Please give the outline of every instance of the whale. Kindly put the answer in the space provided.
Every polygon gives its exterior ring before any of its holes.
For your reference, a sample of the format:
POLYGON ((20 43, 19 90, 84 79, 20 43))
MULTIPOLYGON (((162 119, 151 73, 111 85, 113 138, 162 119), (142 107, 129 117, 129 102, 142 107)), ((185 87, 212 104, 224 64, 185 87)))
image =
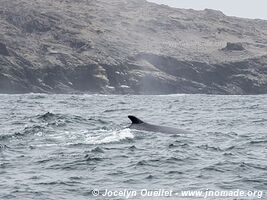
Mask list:
POLYGON ((130 115, 127 117, 131 120, 132 124, 129 127, 130 129, 139 130, 147 131, 152 132, 157 132, 171 134, 186 134, 193 133, 189 131, 176 128, 169 127, 165 126, 156 125, 148 123, 145 122, 134 116, 130 115))

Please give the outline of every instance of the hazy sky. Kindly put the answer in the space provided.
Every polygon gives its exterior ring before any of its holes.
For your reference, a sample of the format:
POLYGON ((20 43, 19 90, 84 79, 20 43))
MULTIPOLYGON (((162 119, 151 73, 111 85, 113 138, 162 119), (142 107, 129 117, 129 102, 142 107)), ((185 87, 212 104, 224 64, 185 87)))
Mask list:
POLYGON ((202 10, 206 8, 209 8, 223 11, 226 15, 242 17, 251 18, 255 18, 266 19, 267 21, 267 0, 147 0, 149 1, 162 4, 166 4, 173 7, 184 8, 192 8, 198 10, 202 10))

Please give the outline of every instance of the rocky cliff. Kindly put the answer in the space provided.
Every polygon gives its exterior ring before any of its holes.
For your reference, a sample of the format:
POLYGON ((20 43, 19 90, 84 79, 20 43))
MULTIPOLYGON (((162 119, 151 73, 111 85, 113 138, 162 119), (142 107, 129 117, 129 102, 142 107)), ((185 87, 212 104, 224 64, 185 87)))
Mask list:
POLYGON ((59 93, 87 92, 91 93, 144 94, 193 93, 226 94, 267 94, 267 21, 237 18, 225 16, 222 12, 208 9, 201 11, 171 8, 167 6, 150 3, 143 0, 23 0, 1 0, 0 7, 0 93, 19 93, 36 92, 59 93))

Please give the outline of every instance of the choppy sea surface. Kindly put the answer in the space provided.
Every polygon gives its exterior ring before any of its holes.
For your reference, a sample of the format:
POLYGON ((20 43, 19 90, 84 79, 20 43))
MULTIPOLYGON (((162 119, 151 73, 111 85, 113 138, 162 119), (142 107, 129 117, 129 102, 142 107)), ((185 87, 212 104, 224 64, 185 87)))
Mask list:
MULTIPOLYGON (((143 189, 152 190, 164 189, 176 192, 184 190, 238 190, 263 191, 262 199, 267 199, 267 95, 251 96, 182 95, 142 96, 71 95, 25 94, 27 95, 0 95, 0 199, 36 199, 40 200, 73 199, 77 200, 100 199, 126 199, 126 197, 118 196, 103 197, 106 189, 111 191, 134 190, 138 191, 143 189), (154 124, 169 126, 191 131, 193 133, 172 135, 162 133, 139 131, 129 129, 130 122, 126 116, 132 114, 147 122, 154 124), (100 192, 98 197, 93 195, 94 190, 100 192)), ((148 197, 136 196, 131 199, 165 199, 164 197, 148 197)), ((200 199, 193 197, 183 198, 177 197, 166 197, 166 199, 200 199)), ((248 199, 232 197, 231 199, 248 199)))

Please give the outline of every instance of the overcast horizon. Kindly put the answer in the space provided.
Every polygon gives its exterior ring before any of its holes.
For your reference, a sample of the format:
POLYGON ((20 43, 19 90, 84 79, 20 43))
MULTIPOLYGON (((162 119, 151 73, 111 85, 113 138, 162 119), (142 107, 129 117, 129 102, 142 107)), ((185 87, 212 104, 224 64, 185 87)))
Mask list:
POLYGON ((267 6, 267 1, 265 0, 253 0, 255 1, 249 0, 246 1, 242 0, 234 0, 236 1, 228 0, 221 1, 217 0, 148 0, 148 1, 156 3, 168 5, 172 7, 183 8, 187 8, 187 9, 191 8, 197 10, 202 10, 206 8, 218 10, 222 11, 225 14, 229 16, 233 16, 247 18, 258 19, 262 19, 267 20, 267 14, 266 10, 267 6), (242 5, 242 8, 239 6, 242 5))

